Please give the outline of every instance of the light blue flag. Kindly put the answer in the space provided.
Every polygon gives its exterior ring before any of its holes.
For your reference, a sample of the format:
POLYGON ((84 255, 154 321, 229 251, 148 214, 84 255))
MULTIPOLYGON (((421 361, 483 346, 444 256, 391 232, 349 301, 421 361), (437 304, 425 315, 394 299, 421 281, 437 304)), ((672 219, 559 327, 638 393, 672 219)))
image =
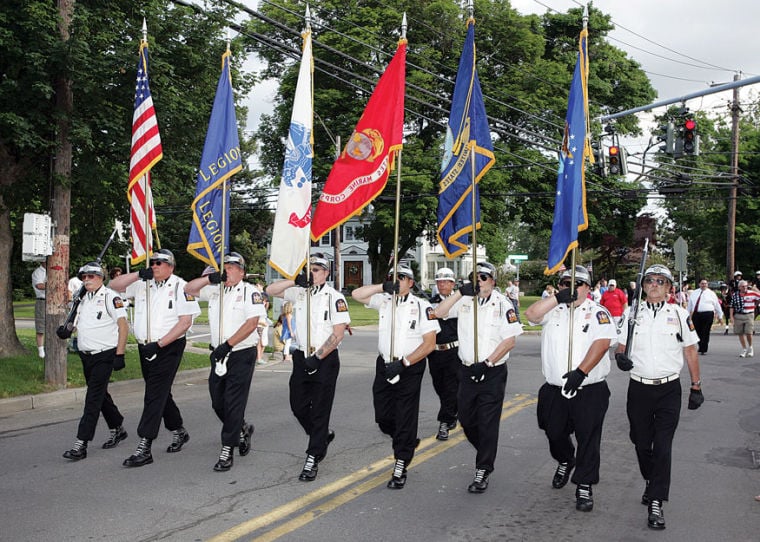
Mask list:
POLYGON ((580 35, 578 56, 570 89, 563 142, 559 165, 554 219, 551 236, 547 264, 544 274, 549 275, 559 271, 569 252, 578 246, 578 233, 588 228, 588 219, 586 207, 585 174, 586 158, 591 155, 590 144, 587 137, 588 115, 588 103, 587 90, 588 68, 587 45, 588 32, 585 28, 580 35))
POLYGON ((230 68, 230 53, 228 49, 222 56, 222 71, 217 88, 197 179, 196 194, 191 206, 193 213, 193 220, 187 248, 190 254, 219 270, 224 256, 229 246, 229 190, 224 190, 225 183, 234 174, 242 169, 242 163, 236 119, 230 68))
POLYGON ((468 251, 469 234, 473 231, 473 189, 475 201, 475 228, 480 228, 480 208, 477 184, 495 162, 486 113, 476 68, 476 52, 474 38, 475 19, 471 18, 467 22, 468 28, 457 75, 448 125, 439 188, 438 222, 437 237, 447 258, 453 258, 468 251), (470 156, 472 151, 475 155, 474 176, 470 156))

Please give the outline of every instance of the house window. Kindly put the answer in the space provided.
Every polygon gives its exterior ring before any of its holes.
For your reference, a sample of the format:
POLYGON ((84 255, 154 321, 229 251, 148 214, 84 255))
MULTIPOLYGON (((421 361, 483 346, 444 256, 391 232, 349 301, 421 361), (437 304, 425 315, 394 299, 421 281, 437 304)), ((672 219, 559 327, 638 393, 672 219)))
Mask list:
POLYGON ((344 226, 343 231, 343 240, 348 241, 357 241, 356 232, 356 226, 344 226))
POLYGON ((319 246, 324 247, 328 247, 333 246, 332 239, 332 231, 331 231, 326 234, 320 238, 319 242, 319 246))

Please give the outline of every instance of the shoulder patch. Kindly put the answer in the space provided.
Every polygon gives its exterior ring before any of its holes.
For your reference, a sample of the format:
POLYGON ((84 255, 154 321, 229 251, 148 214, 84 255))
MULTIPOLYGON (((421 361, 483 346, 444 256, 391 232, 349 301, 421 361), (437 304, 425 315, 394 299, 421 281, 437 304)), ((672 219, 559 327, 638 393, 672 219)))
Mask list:
POLYGON ((119 309, 123 308, 124 306, 123 300, 119 297, 117 296, 113 298, 113 304, 114 308, 119 309))
POLYGON ((336 312, 347 312, 348 310, 347 304, 345 300, 343 299, 337 299, 335 304, 336 312))
POLYGON ((603 310, 601 310, 596 313, 596 317, 599 324, 609 324, 611 323, 610 318, 607 312, 603 310))
POLYGON ((695 331, 695 327, 692 321, 692 319, 690 315, 688 315, 687 318, 687 325, 690 331, 695 331))
POLYGON ((255 304, 263 304, 263 298, 260 292, 256 291, 252 292, 252 303, 255 304))
POLYGON ((518 319, 516 313, 514 309, 509 309, 506 313, 506 318, 508 323, 512 324, 518 322, 518 319))
POLYGON ((438 319, 435 315, 434 308, 432 307, 427 307, 426 312, 426 314, 427 320, 433 321, 431 320, 438 320, 438 319))
POLYGON ((187 293, 184 293, 184 298, 185 296, 186 301, 190 302, 195 301, 195 297, 187 293))

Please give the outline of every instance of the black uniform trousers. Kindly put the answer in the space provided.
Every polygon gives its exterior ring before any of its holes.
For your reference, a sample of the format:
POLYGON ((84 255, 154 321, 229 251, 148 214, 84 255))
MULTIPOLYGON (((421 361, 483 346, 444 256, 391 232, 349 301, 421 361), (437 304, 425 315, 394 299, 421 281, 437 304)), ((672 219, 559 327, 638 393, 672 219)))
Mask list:
POLYGON ((634 443, 640 470, 644 479, 649 481, 648 492, 650 499, 668 500, 671 475, 672 451, 672 442, 680 417, 682 391, 679 380, 657 385, 649 385, 630 380, 627 397, 627 412, 630 424, 630 439, 634 443))
POLYGON ((497 451, 501 416, 508 373, 507 364, 502 364, 486 370, 485 379, 480 382, 474 382, 471 378, 471 368, 460 364, 461 370, 458 397, 460 423, 468 440, 476 448, 476 469, 484 469, 489 473, 493 471, 497 451))
POLYGON ((92 441, 100 414, 101 412, 110 430, 120 426, 123 422, 123 417, 113 401, 107 389, 110 377, 113 371, 113 360, 116 353, 116 347, 93 355, 79 352, 87 387, 83 415, 80 421, 77 433, 77 439, 85 441, 92 441))
POLYGON ((421 360, 402 371, 399 381, 395 384, 390 384, 385 378, 385 362, 382 356, 378 356, 376 363, 376 373, 372 388, 375 420, 382 432, 392 437, 394 458, 404 460, 407 464, 411 463, 417 443, 417 437, 421 384, 426 365, 426 359, 421 360))
POLYGON ((305 453, 322 459, 326 454, 328 444, 329 424, 340 367, 339 355, 338 351, 334 350, 319 362, 318 371, 310 375, 306 371, 304 352, 296 349, 293 353, 293 366, 289 382, 290 402, 291 409, 297 420, 309 437, 309 442, 305 453))
POLYGON ((428 356, 428 366, 434 389, 439 398, 440 406, 437 417, 437 421, 453 425, 457 420, 457 396, 459 385, 459 373, 461 365, 458 355, 458 347, 440 351, 434 350, 428 356))
POLYGON ((180 364, 186 343, 185 337, 181 337, 165 347, 159 349, 156 358, 150 362, 145 359, 142 345, 138 345, 142 373, 145 384, 144 401, 143 411, 138 426, 138 435, 142 438, 155 439, 158 435, 162 418, 167 429, 173 431, 183 427, 183 421, 179 410, 172 397, 171 390, 175 376, 180 364))
POLYGON ((217 416, 222 423, 221 438, 222 445, 233 447, 238 445, 240 440, 240 434, 244 421, 246 407, 258 349, 254 346, 236 351, 230 352, 226 365, 228 371, 222 376, 218 376, 215 372, 215 362, 211 362, 211 369, 208 382, 212 407, 217 416))
POLYGON ((699 338, 698 351, 705 354, 708 350, 711 329, 714 318, 714 313, 711 311, 704 311, 702 312, 695 312, 691 315, 694 326, 699 338))
POLYGON ((599 483, 600 457, 600 447, 603 423, 609 404, 610 392, 606 380, 589 385, 583 386, 571 400, 561 395, 561 387, 546 383, 539 389, 537 411, 538 425, 545 433, 549 441, 549 447, 552 457, 559 463, 575 463, 575 468, 571 480, 575 484, 595 484, 599 483), (574 432, 577 443, 577 453, 570 436, 574 432))

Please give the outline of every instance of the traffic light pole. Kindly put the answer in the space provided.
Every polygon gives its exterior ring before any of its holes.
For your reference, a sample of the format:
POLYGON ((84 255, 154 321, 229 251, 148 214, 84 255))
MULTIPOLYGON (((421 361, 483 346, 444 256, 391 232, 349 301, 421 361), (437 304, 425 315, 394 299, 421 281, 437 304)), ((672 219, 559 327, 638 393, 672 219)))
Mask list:
MULTIPOLYGON (((731 185, 729 190, 728 207, 727 245, 726 258, 727 284, 732 280, 735 266, 735 243, 736 213, 739 181, 738 170, 739 144, 739 125, 740 115, 739 86, 735 86, 733 90, 733 99, 731 107, 732 113, 732 141, 731 164, 731 185)), ((740 74, 734 74, 734 82, 738 80, 740 74)))

